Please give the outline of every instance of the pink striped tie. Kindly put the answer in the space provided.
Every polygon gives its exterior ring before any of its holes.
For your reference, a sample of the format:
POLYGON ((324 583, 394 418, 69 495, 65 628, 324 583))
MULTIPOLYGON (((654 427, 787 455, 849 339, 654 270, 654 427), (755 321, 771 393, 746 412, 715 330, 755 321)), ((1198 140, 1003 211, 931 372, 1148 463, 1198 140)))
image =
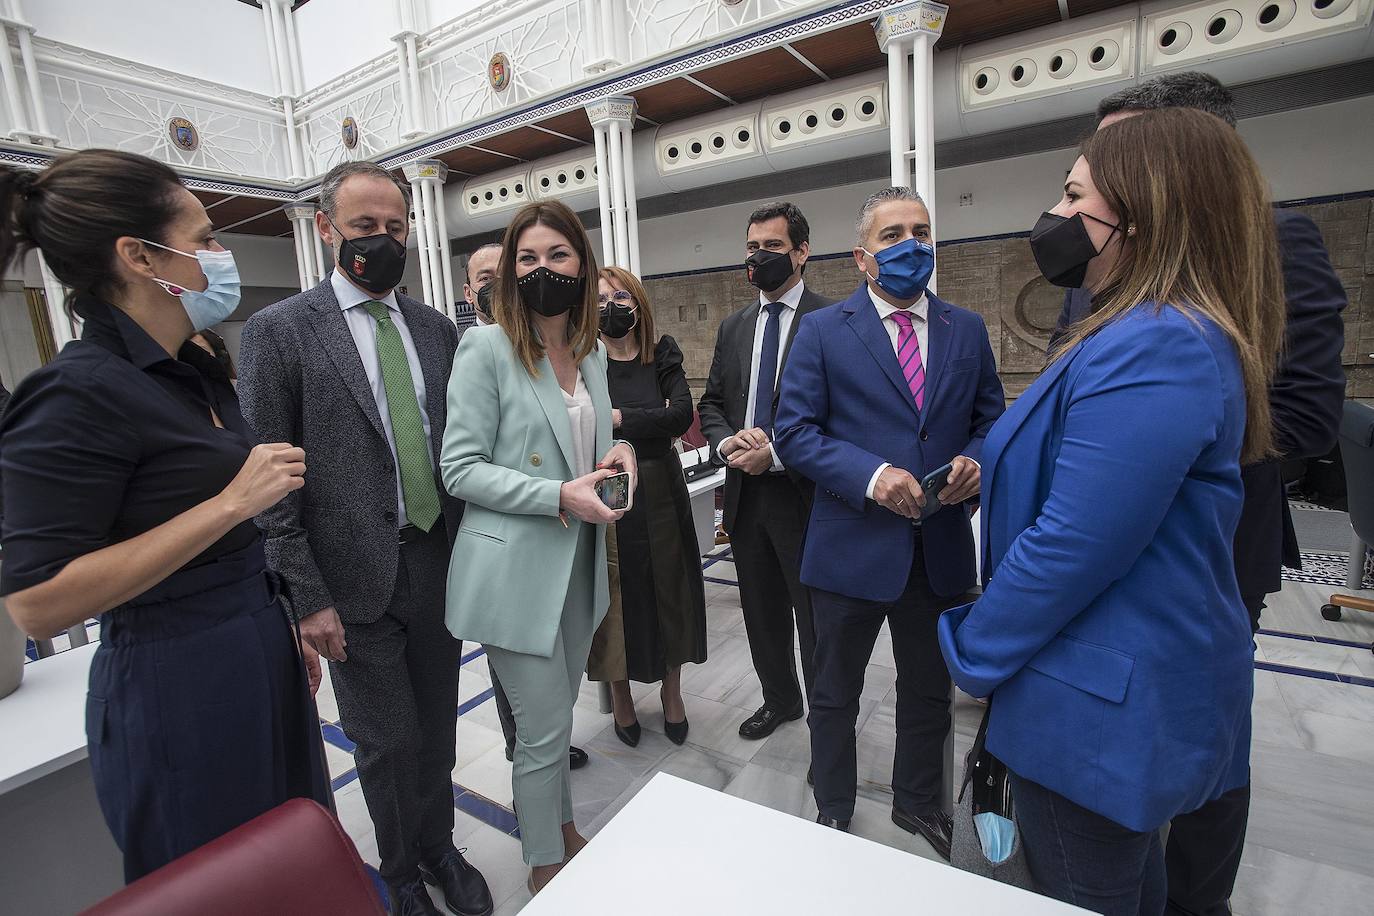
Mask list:
POLYGON ((913 325, 913 319, 908 312, 899 310, 894 312, 889 316, 899 327, 897 348, 898 360, 918 409, 923 409, 924 401, 925 373, 918 338, 913 325))

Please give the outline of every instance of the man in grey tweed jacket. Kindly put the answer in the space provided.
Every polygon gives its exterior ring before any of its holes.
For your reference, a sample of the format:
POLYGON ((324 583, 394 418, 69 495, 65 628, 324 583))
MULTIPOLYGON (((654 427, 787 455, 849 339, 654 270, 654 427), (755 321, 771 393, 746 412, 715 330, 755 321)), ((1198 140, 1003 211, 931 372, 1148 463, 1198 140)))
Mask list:
POLYGON ((267 560, 286 581, 303 636, 330 662, 331 678, 345 733, 356 744, 355 759, 395 914, 437 914, 423 883, 440 884, 450 911, 468 916, 491 913, 492 901, 483 878, 454 848, 453 770, 461 646, 444 624, 447 564, 463 506, 444 491, 436 472, 446 417, 447 380, 458 341, 457 328, 440 312, 394 291, 404 265, 410 190, 374 163, 347 163, 332 170, 323 181, 317 226, 341 266, 316 287, 271 306, 248 320, 241 343, 239 395, 247 418, 263 441, 290 441, 310 455, 304 486, 257 519, 267 536, 267 560))

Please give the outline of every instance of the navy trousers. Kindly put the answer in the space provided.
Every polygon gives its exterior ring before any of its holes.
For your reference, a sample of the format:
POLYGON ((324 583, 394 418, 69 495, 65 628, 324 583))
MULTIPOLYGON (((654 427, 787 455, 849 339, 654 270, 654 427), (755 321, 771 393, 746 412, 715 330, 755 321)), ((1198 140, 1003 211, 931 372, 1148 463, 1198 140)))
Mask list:
POLYGON ((333 809, 317 716, 291 626, 265 562, 260 542, 198 568, 178 572, 145 594, 102 616, 102 641, 93 658, 87 708, 87 736, 95 788, 105 818, 124 856, 126 880, 131 882, 295 796, 310 798, 333 809))

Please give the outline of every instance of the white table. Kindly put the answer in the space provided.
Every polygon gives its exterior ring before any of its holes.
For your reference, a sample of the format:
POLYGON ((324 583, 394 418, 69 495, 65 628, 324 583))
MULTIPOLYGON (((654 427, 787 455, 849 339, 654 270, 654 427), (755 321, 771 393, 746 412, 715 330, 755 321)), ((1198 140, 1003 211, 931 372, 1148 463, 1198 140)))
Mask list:
POLYGON ((123 860, 107 829, 94 794, 86 746, 85 707, 89 667, 97 645, 92 643, 28 664, 20 688, 0 701, 0 888, 4 889, 0 908, 3 912, 57 914, 74 913, 123 887, 123 860))
MULTIPOLYGON (((700 554, 705 555, 715 549, 715 492, 725 482, 725 469, 721 468, 710 474, 687 483, 688 490, 700 554)), ((704 459, 709 454, 709 445, 698 449, 682 453, 680 457, 684 466, 689 467, 704 459)))
POLYGON ((661 773, 633 798, 522 912, 522 916, 602 916, 609 913, 652 913, 658 916, 725 914, 792 916, 817 913, 922 916, 1065 916, 1086 911, 954 869, 950 866, 837 831, 661 773))

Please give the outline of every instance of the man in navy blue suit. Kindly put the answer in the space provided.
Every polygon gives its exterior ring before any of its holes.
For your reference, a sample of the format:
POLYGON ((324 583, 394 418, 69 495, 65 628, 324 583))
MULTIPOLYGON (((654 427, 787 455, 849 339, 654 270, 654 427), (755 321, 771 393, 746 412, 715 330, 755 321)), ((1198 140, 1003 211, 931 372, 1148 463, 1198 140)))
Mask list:
MULTIPOLYGON (((1257 632, 1265 595, 1281 589, 1281 565, 1301 569, 1301 559, 1282 480, 1280 460, 1325 456, 1335 445, 1346 390, 1342 362, 1346 294, 1330 262, 1319 230, 1309 217, 1292 210, 1274 210, 1283 270, 1287 313, 1285 347, 1270 391, 1275 443, 1281 458, 1242 467, 1244 503, 1234 542, 1234 562, 1241 595, 1257 632)), ((1229 900, 1240 865, 1247 824, 1250 791, 1247 784, 1172 822, 1166 856, 1169 897, 1166 916, 1219 916, 1230 913, 1229 900)), ((1198 108, 1236 125, 1232 94, 1214 78, 1198 71, 1166 75, 1108 96, 1098 106, 1099 129, 1143 111, 1174 107, 1198 108)), ((1093 307, 1087 289, 1069 290, 1049 350, 1054 352, 1069 325, 1088 315, 1093 307)))
POLYGON ((816 645, 810 719, 818 822, 845 831, 854 813, 856 788, 855 728, 864 673, 883 622, 888 621, 898 673, 892 819, 902 828, 926 838, 942 857, 949 859, 951 823, 942 806, 944 743, 950 727, 950 678, 936 639, 939 612, 960 603, 975 584, 975 554, 967 504, 979 491, 979 457, 985 435, 1006 405, 983 319, 926 292, 935 265, 928 210, 917 194, 901 186, 874 193, 860 210, 854 259, 864 283, 847 299, 803 318, 783 374, 775 422, 777 452, 785 464, 817 485, 802 555, 801 581, 811 589, 816 645), (920 480, 948 463, 954 467, 939 494, 923 492, 920 480), (923 508, 937 497, 942 507, 922 520, 923 508))

